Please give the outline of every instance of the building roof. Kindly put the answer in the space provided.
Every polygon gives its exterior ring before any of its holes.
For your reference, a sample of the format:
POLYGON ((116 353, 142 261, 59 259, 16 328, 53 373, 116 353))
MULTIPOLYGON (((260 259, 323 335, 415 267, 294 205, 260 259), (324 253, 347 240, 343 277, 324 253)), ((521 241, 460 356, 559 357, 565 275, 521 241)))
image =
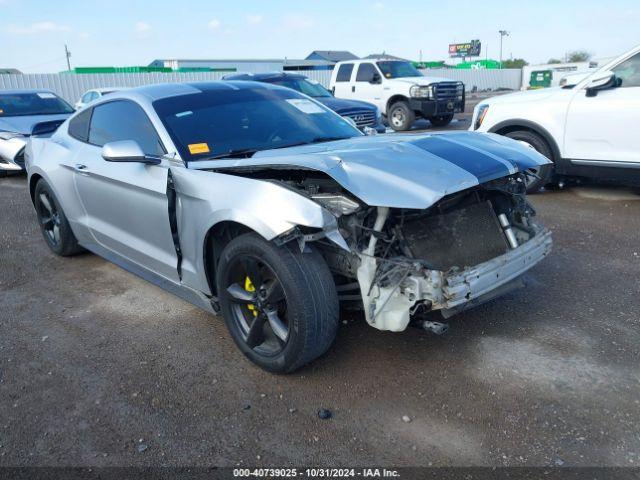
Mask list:
POLYGON ((308 60, 321 59, 335 63, 341 61, 358 59, 358 57, 352 53, 348 51, 330 51, 315 50, 305 58, 308 60))
POLYGON ((200 63, 282 63, 284 59, 232 59, 190 59, 172 58, 170 59, 156 59, 150 62, 149 66, 153 66, 154 64, 175 61, 179 62, 200 63))

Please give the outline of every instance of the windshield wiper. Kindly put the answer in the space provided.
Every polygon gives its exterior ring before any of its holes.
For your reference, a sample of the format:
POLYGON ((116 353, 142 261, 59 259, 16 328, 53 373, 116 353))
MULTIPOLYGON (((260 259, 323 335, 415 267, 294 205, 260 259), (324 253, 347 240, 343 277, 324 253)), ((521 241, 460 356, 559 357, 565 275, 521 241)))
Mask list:
POLYGON ((208 160, 210 159, 231 158, 249 158, 259 151, 261 149, 250 148, 248 149, 238 149, 232 150, 211 156, 205 158, 208 160))
POLYGON ((343 140, 351 137, 331 137, 327 136, 325 137, 317 137, 311 140, 301 142, 292 144, 284 145, 271 148, 274 149, 280 149, 293 147, 300 146, 309 145, 317 143, 321 143, 334 141, 343 140))

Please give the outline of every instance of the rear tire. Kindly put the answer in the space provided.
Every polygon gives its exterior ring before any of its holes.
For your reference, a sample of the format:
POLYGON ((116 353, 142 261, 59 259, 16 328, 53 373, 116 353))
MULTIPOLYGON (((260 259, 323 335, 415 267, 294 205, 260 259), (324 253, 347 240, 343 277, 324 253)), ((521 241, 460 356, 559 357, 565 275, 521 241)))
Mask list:
POLYGON ((41 178, 36 185, 34 196, 34 204, 41 231, 46 242, 51 251, 60 256, 71 256, 81 252, 83 249, 79 246, 76 238, 72 231, 67 219, 58 201, 49 185, 41 178))
MULTIPOLYGON (((543 155, 553 162, 553 155, 550 147, 546 140, 536 133, 526 130, 517 130, 506 133, 505 136, 511 138, 520 142, 524 145, 534 149, 539 153, 543 155)), ((554 170, 553 164, 540 166, 538 170, 534 172, 539 178, 529 176, 527 182, 527 193, 531 194, 537 192, 547 184, 550 180, 554 170)))
POLYGON ((406 131, 410 129, 415 121, 415 113, 409 107, 408 103, 405 101, 398 101, 389 108, 388 116, 387 120, 390 127, 395 131, 406 131))
POLYGON ((289 373, 316 359, 327 351, 335 339, 339 323, 339 305, 334 281, 325 261, 317 250, 302 254, 296 242, 279 247, 254 233, 247 233, 233 239, 223 250, 216 271, 217 289, 222 312, 233 339, 239 348, 253 363, 270 372, 289 373))
POLYGON ((446 126, 451 122, 455 115, 451 114, 449 115, 441 115, 429 117, 428 119, 433 126, 436 127, 442 127, 446 126))

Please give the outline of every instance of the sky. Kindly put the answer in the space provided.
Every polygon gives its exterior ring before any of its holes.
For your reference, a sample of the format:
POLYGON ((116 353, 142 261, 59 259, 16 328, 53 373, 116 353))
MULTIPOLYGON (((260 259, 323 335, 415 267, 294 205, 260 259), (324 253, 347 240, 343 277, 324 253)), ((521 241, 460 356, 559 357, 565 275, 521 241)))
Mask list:
POLYGON ((640 43, 640 0, 519 1, 344 0, 303 1, 283 0, 237 0, 233 1, 199 0, 81 0, 0 0, 0 68, 14 67, 28 73, 55 72, 67 69, 63 45, 70 47, 72 66, 119 66, 146 65, 155 59, 189 58, 194 59, 249 58, 304 58, 313 50, 348 50, 359 56, 383 52, 415 60, 434 60, 447 59, 448 44, 478 39, 482 42, 482 58, 499 58, 499 29, 511 32, 504 40, 503 58, 523 58, 533 64, 543 63, 551 57, 562 58, 565 52, 578 49, 588 50, 596 59, 616 56, 640 43))

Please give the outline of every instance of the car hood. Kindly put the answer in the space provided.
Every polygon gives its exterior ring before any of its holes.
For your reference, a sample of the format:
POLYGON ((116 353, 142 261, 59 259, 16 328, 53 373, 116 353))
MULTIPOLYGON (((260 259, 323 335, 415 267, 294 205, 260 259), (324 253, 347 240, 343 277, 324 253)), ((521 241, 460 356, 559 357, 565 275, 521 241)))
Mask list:
POLYGON ((333 97, 315 97, 314 99, 339 114, 343 112, 352 111, 357 109, 362 110, 375 110, 376 106, 366 102, 353 100, 340 99, 333 97))
POLYGON ((46 115, 24 116, 0 117, 0 131, 5 131, 19 133, 26 135, 30 135, 34 126, 39 123, 48 121, 61 120, 68 118, 71 114, 57 114, 55 115, 46 115))
POLYGON ((537 89, 511 93, 502 95, 498 95, 482 101, 479 103, 493 105, 493 104, 514 103, 519 103, 536 102, 546 100, 555 96, 567 95, 567 96, 571 95, 571 90, 565 89, 558 87, 551 87, 549 88, 537 89))
POLYGON ((429 85, 433 83, 444 82, 451 82, 456 81, 448 78, 435 77, 421 76, 416 77, 407 77, 392 79, 388 79, 387 81, 413 84, 422 85, 429 85))
POLYGON ((330 176, 343 187, 368 205, 418 209, 428 208, 444 196, 520 171, 549 163, 545 157, 513 140, 493 134, 466 132, 457 132, 443 134, 362 136, 339 141, 257 152, 252 158, 207 160, 190 162, 188 168, 211 170, 224 173, 248 172, 267 169, 303 169, 321 171, 330 176))

